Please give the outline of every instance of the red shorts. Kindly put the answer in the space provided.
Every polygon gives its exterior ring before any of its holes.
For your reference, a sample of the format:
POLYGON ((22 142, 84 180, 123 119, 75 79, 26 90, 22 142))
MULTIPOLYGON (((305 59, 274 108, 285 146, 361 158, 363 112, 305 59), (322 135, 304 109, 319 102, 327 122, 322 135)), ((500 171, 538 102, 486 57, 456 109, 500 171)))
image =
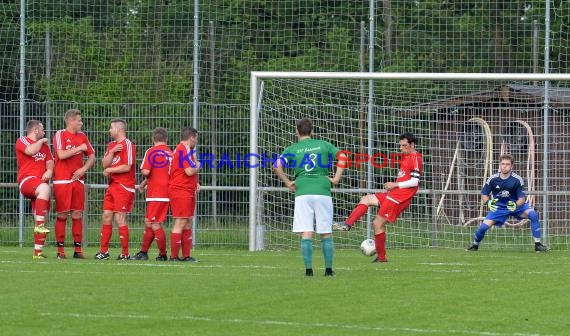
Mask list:
POLYGON ((163 223, 165 222, 169 207, 169 202, 147 201, 146 204, 146 213, 145 217, 148 223, 163 223))
POLYGON ((191 193, 184 193, 176 192, 176 195, 172 195, 175 193, 169 193, 170 205, 171 210, 173 218, 189 218, 193 217, 195 213, 196 199, 195 192, 191 193))
POLYGON ((84 184, 79 181, 74 181, 72 182, 59 184, 55 181, 53 187, 55 203, 55 211, 59 213, 70 212, 68 211, 75 210, 84 211, 85 205, 85 191, 84 184))
POLYGON ((398 203, 394 202, 391 198, 388 197, 387 193, 377 193, 375 195, 379 201, 380 205, 378 208, 378 215, 387 219, 389 222, 394 223, 397 219, 401 213, 405 211, 411 203, 412 199, 411 198, 402 202, 398 203))
POLYGON ((118 184, 113 184, 108 187, 104 196, 103 205, 103 210, 109 210, 114 212, 118 212, 129 213, 132 211, 135 195, 134 188, 132 192, 126 189, 122 185, 118 184))
POLYGON ((20 191, 24 197, 31 199, 35 199, 36 197, 36 193, 35 195, 36 190, 41 184, 45 183, 47 182, 45 182, 39 178, 34 176, 30 176, 25 178, 20 182, 19 187, 20 191))

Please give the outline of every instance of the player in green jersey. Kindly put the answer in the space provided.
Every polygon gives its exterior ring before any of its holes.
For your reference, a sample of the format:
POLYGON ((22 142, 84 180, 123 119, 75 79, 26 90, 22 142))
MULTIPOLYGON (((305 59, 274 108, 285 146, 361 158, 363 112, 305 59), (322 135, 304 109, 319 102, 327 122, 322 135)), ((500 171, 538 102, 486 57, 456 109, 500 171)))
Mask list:
POLYGON ((295 193, 293 232, 300 234, 301 240, 300 247, 306 270, 305 276, 313 276, 312 256, 313 252, 313 232, 320 234, 323 255, 325 262, 325 276, 334 276, 333 265, 334 246, 332 237, 333 205, 331 193, 331 186, 340 182, 346 163, 346 155, 329 142, 311 138, 313 129, 311 120, 306 117, 297 122, 296 131, 298 142, 286 148, 277 162, 274 169, 279 179, 284 182, 285 186, 295 193), (328 177, 337 155, 339 160, 334 177, 328 177), (282 168, 292 168, 294 172, 294 180, 289 179, 282 168))

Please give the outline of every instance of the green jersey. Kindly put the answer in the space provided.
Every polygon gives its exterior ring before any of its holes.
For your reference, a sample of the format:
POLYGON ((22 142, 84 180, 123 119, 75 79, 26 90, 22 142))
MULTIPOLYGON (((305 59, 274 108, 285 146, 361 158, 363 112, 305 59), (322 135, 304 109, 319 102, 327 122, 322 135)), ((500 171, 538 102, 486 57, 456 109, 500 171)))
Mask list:
POLYGON ((286 168, 290 168, 294 169, 294 173, 296 190, 295 196, 308 195, 320 195, 331 196, 331 183, 328 177, 334 161, 339 150, 328 141, 306 138, 286 148, 281 156, 283 160, 282 165, 286 168))

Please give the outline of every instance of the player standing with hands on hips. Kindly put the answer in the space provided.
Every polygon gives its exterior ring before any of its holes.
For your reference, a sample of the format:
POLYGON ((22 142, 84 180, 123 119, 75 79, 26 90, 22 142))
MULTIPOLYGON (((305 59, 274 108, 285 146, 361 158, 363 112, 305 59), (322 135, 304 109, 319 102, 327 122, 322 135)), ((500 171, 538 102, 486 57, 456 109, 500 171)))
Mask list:
POLYGON ((334 247, 332 235, 333 205, 331 193, 331 185, 339 183, 346 165, 342 159, 345 158, 345 154, 340 154, 339 164, 333 178, 329 177, 329 167, 332 167, 332 159, 336 157, 339 150, 329 142, 322 140, 312 139, 312 124, 309 118, 303 118, 297 122, 296 131, 298 142, 286 148, 278 160, 274 169, 277 176, 290 190, 295 192, 293 232, 300 234, 301 238, 300 246, 305 268, 305 276, 313 277, 313 235, 315 231, 321 236, 321 243, 325 266, 325 277, 334 277, 333 264, 334 247), (283 165, 294 169, 295 180, 292 181, 284 174, 283 165))
POLYGON ((519 219, 526 218, 530 220, 531 231, 535 242, 534 249, 537 252, 547 252, 549 248, 541 243, 541 235, 539 219, 536 211, 526 201, 526 196, 523 179, 517 174, 512 171, 514 160, 512 156, 508 154, 500 155, 500 172, 491 176, 487 181, 481 190, 482 200, 489 208, 489 212, 475 233, 473 243, 466 251, 477 251, 481 242, 489 228, 495 225, 499 226, 503 225, 509 216, 514 216, 519 219))

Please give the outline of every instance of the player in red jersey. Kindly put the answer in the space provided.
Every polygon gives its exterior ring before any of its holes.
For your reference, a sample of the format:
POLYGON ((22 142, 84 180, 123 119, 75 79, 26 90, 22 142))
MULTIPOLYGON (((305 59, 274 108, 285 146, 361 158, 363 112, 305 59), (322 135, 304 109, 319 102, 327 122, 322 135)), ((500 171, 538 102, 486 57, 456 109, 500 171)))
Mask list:
POLYGON ((118 230, 121 247, 121 253, 116 260, 127 260, 131 259, 128 248, 129 240, 129 230, 127 220, 127 215, 132 211, 135 195, 135 165, 136 151, 135 144, 126 137, 127 123, 121 119, 115 119, 111 121, 109 133, 114 140, 108 144, 105 154, 102 160, 103 175, 108 178, 108 187, 105 194, 103 202, 103 211, 100 246, 100 251, 95 255, 95 259, 102 260, 111 258, 108 250, 109 244, 112 234, 112 224, 114 219, 118 226, 118 230))
POLYGON ((172 160, 172 152, 167 145, 167 129, 159 127, 152 130, 152 135, 154 146, 148 149, 145 153, 143 161, 141 165, 141 174, 147 178, 139 186, 139 190, 142 194, 146 187, 146 204, 145 227, 140 250, 133 258, 137 260, 148 260, 148 251, 153 240, 156 240, 157 246, 159 250, 159 254, 156 260, 160 261, 164 261, 168 260, 166 252, 166 241, 165 232, 162 225, 166 219, 169 206, 168 190, 170 161, 172 160))
POLYGON ((362 197, 360 202, 351 213, 347 220, 343 223, 333 225, 334 230, 349 231, 354 223, 360 218, 367 213, 369 206, 378 206, 378 212, 373 222, 374 234, 374 238, 377 254, 373 262, 387 262, 385 245, 386 243, 386 237, 385 226, 387 222, 394 223, 400 214, 407 209, 418 189, 420 178, 423 170, 422 155, 416 151, 417 138, 411 133, 405 133, 399 136, 399 144, 401 152, 403 156, 400 162, 400 167, 397 178, 395 182, 388 182, 383 185, 387 192, 366 195, 362 197))
POLYGON ((86 135, 81 131, 82 125, 81 110, 71 109, 66 112, 64 120, 66 125, 65 129, 57 131, 53 139, 53 144, 55 156, 55 164, 53 182, 55 205, 57 216, 55 226, 55 232, 57 248, 57 259, 66 259, 64 247, 67 219, 71 216, 74 250, 73 259, 84 259, 82 248, 83 214, 85 206, 85 198, 84 177, 86 173, 93 165, 95 161, 95 152, 86 135), (86 155, 87 161, 82 160, 86 155))
POLYGON ((37 120, 29 120, 26 127, 27 135, 18 138, 15 144, 16 155, 18 170, 17 180, 21 194, 31 200, 32 210, 35 219, 34 236, 34 259, 42 259, 47 257, 43 254, 43 247, 45 243, 46 234, 50 232, 45 225, 46 217, 50 207, 50 185, 47 183, 53 174, 54 163, 52 154, 47 144, 48 140, 45 136, 43 124, 37 120))
POLYGON ((197 260, 190 256, 192 245, 192 228, 191 220, 194 215, 196 200, 196 193, 199 191, 198 174, 200 167, 200 163, 196 161, 194 154, 194 149, 197 143, 198 133, 196 129, 189 127, 184 127, 181 131, 181 140, 174 151, 170 169, 170 177, 168 189, 168 193, 174 224, 171 233, 171 248, 170 261, 181 261, 196 262, 197 260), (182 258, 179 258, 179 253, 180 247, 182 250, 182 258))

